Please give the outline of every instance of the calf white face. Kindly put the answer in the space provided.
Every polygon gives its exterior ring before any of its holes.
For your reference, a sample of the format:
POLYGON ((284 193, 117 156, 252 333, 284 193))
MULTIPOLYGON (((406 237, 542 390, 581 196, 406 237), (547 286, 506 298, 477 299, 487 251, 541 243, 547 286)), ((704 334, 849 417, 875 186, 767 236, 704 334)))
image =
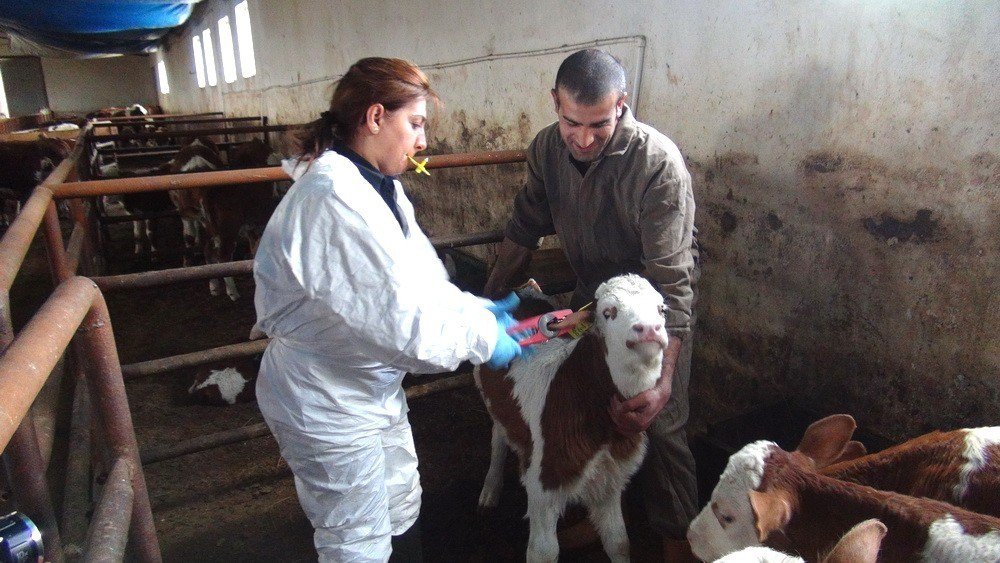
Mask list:
POLYGON ((667 334, 664 327, 666 307, 662 297, 645 278, 634 274, 614 277, 603 284, 596 290, 595 324, 603 338, 608 350, 608 361, 614 383, 624 397, 630 397, 652 387, 659 375, 663 352, 667 344, 667 334))
POLYGON ((728 463, 712 493, 710 501, 690 524, 687 536, 694 554, 704 561, 713 561, 735 551, 748 547, 761 545, 755 528, 754 515, 748 494, 759 487, 764 473, 765 461, 775 443, 767 441, 759 441, 747 445, 731 456, 728 463))

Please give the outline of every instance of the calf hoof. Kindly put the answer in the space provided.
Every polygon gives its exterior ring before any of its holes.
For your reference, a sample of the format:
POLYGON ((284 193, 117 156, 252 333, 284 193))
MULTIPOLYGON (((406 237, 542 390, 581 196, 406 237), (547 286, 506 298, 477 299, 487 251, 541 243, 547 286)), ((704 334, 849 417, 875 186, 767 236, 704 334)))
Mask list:
POLYGON ((227 292, 227 295, 231 301, 236 301, 239 299, 240 295, 238 292, 227 292))
POLYGON ((219 296, 222 292, 221 287, 221 283, 217 280, 211 280, 209 286, 211 296, 219 296))
POLYGON ((484 488, 480 495, 478 503, 478 511, 481 513, 490 511, 498 506, 499 498, 499 492, 494 490, 489 490, 484 488))

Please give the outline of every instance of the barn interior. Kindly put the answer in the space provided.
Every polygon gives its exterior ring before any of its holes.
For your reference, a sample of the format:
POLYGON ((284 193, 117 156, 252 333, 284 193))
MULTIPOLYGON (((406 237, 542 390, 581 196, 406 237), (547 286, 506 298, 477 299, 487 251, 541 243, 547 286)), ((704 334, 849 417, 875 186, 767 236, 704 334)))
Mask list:
MULTIPOLYGON (((310 524, 298 503, 292 476, 253 401, 223 406, 198 402, 189 392, 199 371, 259 358, 267 341, 247 339, 255 320, 251 249, 238 244, 232 263, 188 265, 180 217, 169 206, 145 212, 154 229, 135 232, 118 194, 159 194, 179 182, 153 170, 169 161, 184 139, 207 135, 224 149, 257 138, 286 158, 285 133, 327 110, 335 83, 353 62, 368 55, 411 60, 426 72, 443 104, 431 107, 427 137, 430 176, 408 172, 401 176, 420 223, 464 290, 481 292, 515 196, 525 183, 524 151, 539 130, 556 120, 550 92, 560 61, 580 48, 597 47, 617 56, 628 73, 628 103, 636 117, 675 141, 693 178, 701 269, 690 390, 689 440, 697 461, 703 503, 730 454, 754 439, 769 439, 792 449, 808 424, 834 412, 851 414, 860 426, 855 435, 871 452, 935 430, 996 426, 1000 417, 1000 67, 1000 4, 958 0, 798 2, 569 1, 464 3, 448 0, 410 2, 219 0, 120 2, 108 28, 96 29, 107 3, 74 0, 67 2, 13 2, 0 10, 0 144, 32 142, 51 123, 75 124, 44 134, 68 140, 71 153, 29 197, 5 196, 0 303, 0 409, 6 473, 0 508, 27 514, 41 528, 49 561, 74 560, 86 555, 169 561, 315 561, 310 524), (209 294, 210 277, 234 275, 239 298, 209 294), (159 21, 137 7, 155 5, 164 12, 159 21)), ((453 374, 406 378, 422 480, 424 557, 436 561, 520 560, 528 538, 524 496, 513 460, 506 466, 504 499, 492 514, 477 513, 477 499, 489 462, 490 420, 466 364, 453 374)), ((566 297, 574 282, 557 237, 547 237, 532 266, 543 289, 566 297)), ((215 171, 200 181, 239 186, 288 180, 273 162, 254 170, 215 171)), ((599 544, 568 541, 562 560, 605 561, 599 544)), ((634 537, 634 558, 657 561, 657 551, 634 537)))

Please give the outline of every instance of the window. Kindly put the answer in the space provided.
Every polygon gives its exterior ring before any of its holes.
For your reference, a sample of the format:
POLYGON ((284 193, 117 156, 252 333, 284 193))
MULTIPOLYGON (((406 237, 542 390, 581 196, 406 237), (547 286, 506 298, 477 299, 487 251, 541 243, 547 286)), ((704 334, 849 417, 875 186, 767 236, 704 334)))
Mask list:
POLYGON ((161 94, 168 94, 170 93, 165 63, 165 61, 161 60, 157 64, 157 73, 159 85, 159 90, 161 94))
POLYGON ((224 81, 228 84, 235 82, 236 78, 236 65, 234 48, 231 29, 228 16, 224 16, 218 21, 220 49, 222 60, 223 73, 224 81))
POLYGON ((202 40, 205 58, 205 68, 207 76, 207 81, 209 86, 216 86, 218 82, 217 79, 217 74, 214 56, 214 50, 211 32, 210 28, 202 31, 202 40))
POLYGON ((256 68, 248 6, 247 0, 244 0, 235 6, 235 18, 241 73, 244 78, 253 77, 256 73, 256 68))
POLYGON ((206 85, 206 79, 204 61, 204 56, 202 48, 200 36, 196 35, 193 38, 193 47, 194 59, 197 83, 199 88, 204 88, 206 85))

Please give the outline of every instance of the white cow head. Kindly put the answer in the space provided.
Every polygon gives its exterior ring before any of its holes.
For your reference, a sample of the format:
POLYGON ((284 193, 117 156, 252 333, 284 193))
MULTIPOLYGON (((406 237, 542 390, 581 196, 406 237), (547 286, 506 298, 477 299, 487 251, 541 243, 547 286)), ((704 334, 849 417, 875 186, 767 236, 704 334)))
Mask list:
MULTIPOLYGON (((712 493, 710 501, 690 524, 687 536, 694 554, 704 561, 713 561, 735 551, 748 547, 762 545, 754 511, 750 498, 751 491, 759 490, 764 473, 767 458, 774 452, 783 452, 776 443, 768 441, 758 441, 747 445, 731 456, 728 463, 712 493)), ((817 469, 858 455, 864 451, 863 446, 850 440, 856 426, 854 419, 847 414, 828 416, 813 423, 806 430, 796 452, 804 456, 805 461, 817 469)))
POLYGON ((662 297, 644 277, 633 274, 615 277, 600 285, 595 293, 596 305, 594 311, 595 327, 604 340, 608 351, 607 360, 615 386, 624 397, 629 398, 653 387, 660 374, 663 352, 667 345, 667 334, 664 328, 666 307, 662 297))
POLYGON ((777 445, 769 441, 757 441, 746 446, 731 456, 728 463, 712 493, 710 501, 690 524, 687 535, 693 553, 703 561, 713 561, 735 551, 748 547, 761 545, 755 526, 755 520, 748 494, 759 487, 763 476, 766 458, 777 445))

